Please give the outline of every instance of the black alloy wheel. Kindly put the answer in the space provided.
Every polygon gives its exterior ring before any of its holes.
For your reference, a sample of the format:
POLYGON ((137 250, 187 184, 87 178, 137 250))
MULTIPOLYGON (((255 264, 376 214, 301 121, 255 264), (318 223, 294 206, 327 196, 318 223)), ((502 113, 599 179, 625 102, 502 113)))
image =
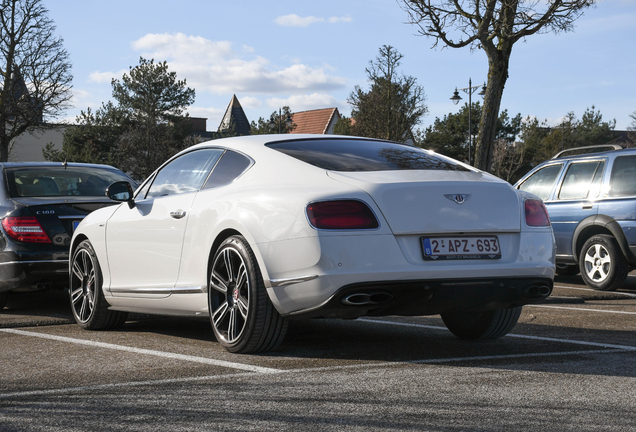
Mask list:
POLYGON ((212 327, 216 338, 229 352, 240 353, 266 352, 274 349, 282 342, 287 328, 287 321, 280 316, 268 297, 256 259, 247 241, 242 236, 232 236, 221 244, 213 257, 209 282, 209 308, 212 327))
POLYGON ((112 329, 124 323, 128 315, 126 312, 112 311, 108 309, 109 306, 104 297, 102 290, 102 274, 96 254, 90 242, 86 239, 78 246, 73 255, 70 279, 70 297, 72 313, 79 326, 85 329, 96 330, 112 329))

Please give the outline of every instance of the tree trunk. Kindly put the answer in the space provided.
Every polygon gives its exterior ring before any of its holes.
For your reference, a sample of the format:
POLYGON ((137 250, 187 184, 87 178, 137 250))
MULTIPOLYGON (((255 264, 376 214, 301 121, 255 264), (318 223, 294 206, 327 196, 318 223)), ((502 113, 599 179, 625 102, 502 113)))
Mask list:
POLYGON ((489 67, 487 87, 479 126, 479 133, 477 137, 475 167, 481 170, 489 171, 491 167, 494 150, 494 144, 501 99, 506 81, 508 76, 508 71, 510 52, 505 52, 497 51, 493 58, 489 58, 489 67))
POLYGON ((9 146, 11 139, 11 138, 5 135, 4 135, 0 137, 0 162, 6 162, 8 161, 9 153, 9 146))

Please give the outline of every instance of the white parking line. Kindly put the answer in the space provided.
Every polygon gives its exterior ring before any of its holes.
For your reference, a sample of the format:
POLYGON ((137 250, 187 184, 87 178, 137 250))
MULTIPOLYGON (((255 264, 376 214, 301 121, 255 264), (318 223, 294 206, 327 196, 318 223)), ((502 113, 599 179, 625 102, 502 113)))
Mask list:
MULTIPOLYGON (((305 373, 334 371, 361 368, 368 368, 389 367, 410 364, 436 364, 472 361, 503 360, 530 358, 539 358, 575 355, 606 354, 636 351, 636 347, 623 345, 609 344, 575 340, 513 334, 506 335, 508 337, 592 346, 604 348, 597 350, 579 350, 573 351, 529 353, 428 359, 399 362, 389 362, 354 364, 350 365, 295 369, 286 370, 267 368, 186 355, 163 352, 71 338, 27 331, 11 329, 0 329, 0 331, 7 333, 41 338, 96 347, 157 356, 250 371, 250 373, 239 373, 197 377, 188 377, 171 379, 142 381, 42 390, 37 390, 0 394, 0 399, 54 395, 75 392, 157 385, 186 383, 191 382, 255 376, 254 372, 262 374, 285 373, 305 373)), ((448 331, 446 327, 381 320, 360 318, 356 321, 385 325, 422 328, 436 330, 448 331)))
MULTIPOLYGON (((599 347, 623 350, 628 351, 636 351, 636 346, 619 345, 576 340, 546 337, 514 334, 509 334, 504 337, 509 337, 516 338, 536 340, 565 343, 599 347)), ((359 318, 358 321, 381 324, 432 329, 437 330, 448 331, 447 327, 418 324, 397 322, 391 321, 371 319, 359 318)))
POLYGON ((574 290, 578 290, 595 292, 599 294, 601 293, 612 294, 622 295, 633 298, 636 298, 636 294, 621 292, 623 291, 601 291, 588 288, 578 288, 562 285, 556 285, 555 283, 554 287, 556 288, 560 288, 574 290))
POLYGON ((210 376, 191 377, 157 380, 138 381, 95 385, 43 390, 37 390, 0 394, 0 400, 15 397, 23 397, 42 396, 62 394, 73 392, 100 390, 106 390, 120 388, 128 388, 137 386, 154 385, 174 384, 198 381, 203 381, 224 378, 234 378, 248 376, 254 376, 254 373, 236 373, 232 374, 226 374, 210 376))
MULTIPOLYGON (((625 349, 605 349, 601 350, 582 350, 545 353, 531 353, 500 355, 464 357, 429 359, 399 362, 359 363, 348 365, 282 370, 278 370, 278 374, 287 374, 338 371, 365 368, 378 368, 412 364, 430 364, 453 363, 468 361, 505 360, 538 357, 542 358, 560 356, 620 353, 632 351, 625 349)), ((157 380, 138 381, 54 389, 28 391, 0 394, 0 400, 21 397, 32 397, 65 394, 73 392, 106 390, 131 387, 186 383, 200 381, 209 381, 225 379, 232 379, 255 376, 255 373, 235 373, 209 376, 191 377, 157 380)))
POLYGON ((622 311, 604 310, 594 309, 582 307, 579 308, 573 307, 557 306, 547 305, 526 305, 526 307, 533 307, 546 308, 561 309, 570 310, 583 311, 587 311, 603 313, 626 314, 632 315, 636 315, 636 312, 622 311))
POLYGON ((24 336, 36 337, 46 339, 100 348, 129 352, 166 358, 199 363, 258 373, 278 373, 282 371, 278 369, 268 368, 220 360, 173 353, 138 348, 112 344, 72 338, 21 330, 11 329, 0 329, 2 332, 24 336))

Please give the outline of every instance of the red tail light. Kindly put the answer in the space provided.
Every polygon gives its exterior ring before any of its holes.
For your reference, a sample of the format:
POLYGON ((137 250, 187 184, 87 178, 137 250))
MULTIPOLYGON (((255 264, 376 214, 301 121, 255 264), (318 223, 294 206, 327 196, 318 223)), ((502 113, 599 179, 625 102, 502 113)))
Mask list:
POLYGON ((374 229, 379 227, 379 224, 373 213, 367 205, 361 201, 349 200, 338 200, 334 201, 328 201, 309 204, 306 209, 309 220, 312 226, 319 229, 374 229))
POLYGON ((529 199, 525 201, 525 212, 526 224, 529 226, 550 226, 550 221, 548 213, 543 201, 539 200, 529 199))
POLYGON ((35 217, 7 217, 2 220, 2 225, 8 235, 12 238, 18 241, 24 242, 47 243, 52 243, 48 236, 44 231, 42 227, 35 217))

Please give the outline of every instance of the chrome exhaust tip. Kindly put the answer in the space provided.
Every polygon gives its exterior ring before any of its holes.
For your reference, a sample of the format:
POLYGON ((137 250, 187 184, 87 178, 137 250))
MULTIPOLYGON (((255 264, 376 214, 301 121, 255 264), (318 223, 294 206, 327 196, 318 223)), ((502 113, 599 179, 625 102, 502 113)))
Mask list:
POLYGON ((394 297, 390 294, 385 292, 379 292, 375 293, 358 293, 350 294, 343 298, 341 301, 344 305, 355 306, 372 305, 385 303, 391 301, 394 297))
POLYGON ((546 285, 535 286, 531 286, 525 289, 523 295, 528 298, 541 298, 549 296, 551 292, 551 288, 546 285))

